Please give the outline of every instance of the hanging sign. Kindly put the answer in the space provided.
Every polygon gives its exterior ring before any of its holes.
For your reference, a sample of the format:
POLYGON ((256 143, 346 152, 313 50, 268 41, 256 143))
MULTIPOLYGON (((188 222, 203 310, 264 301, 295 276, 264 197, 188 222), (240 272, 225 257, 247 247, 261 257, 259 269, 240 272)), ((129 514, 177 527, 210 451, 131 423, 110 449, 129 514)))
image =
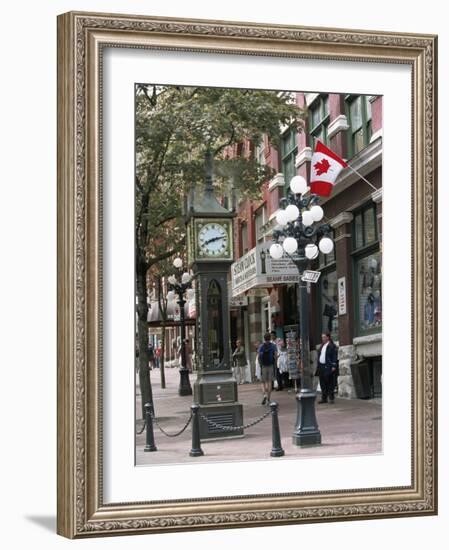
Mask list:
POLYGON ((345 315, 347 311, 346 300, 346 281, 345 277, 342 277, 338 279, 338 311, 339 315, 345 315))
POLYGON ((303 277, 302 275, 301 280, 306 282, 315 283, 318 281, 321 274, 321 272, 317 271, 307 270, 303 272, 303 277))

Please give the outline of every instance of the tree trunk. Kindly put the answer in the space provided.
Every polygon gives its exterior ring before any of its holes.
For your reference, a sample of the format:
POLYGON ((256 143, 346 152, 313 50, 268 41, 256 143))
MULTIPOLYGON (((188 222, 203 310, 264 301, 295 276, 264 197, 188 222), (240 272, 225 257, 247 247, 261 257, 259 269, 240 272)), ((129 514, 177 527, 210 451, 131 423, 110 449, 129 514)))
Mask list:
POLYGON ((146 271, 142 265, 138 265, 136 270, 138 306, 137 304, 138 326, 139 364, 139 379, 141 395, 141 409, 142 419, 145 419, 145 403, 153 403, 153 399, 149 365, 148 340, 148 311, 146 281, 146 271))

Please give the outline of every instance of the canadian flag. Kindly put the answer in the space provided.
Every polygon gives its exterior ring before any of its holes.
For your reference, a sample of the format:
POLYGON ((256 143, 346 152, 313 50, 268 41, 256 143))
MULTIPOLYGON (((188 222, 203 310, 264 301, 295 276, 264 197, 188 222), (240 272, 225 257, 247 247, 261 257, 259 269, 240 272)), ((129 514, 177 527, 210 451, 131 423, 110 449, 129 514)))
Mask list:
POLYGON ((311 168, 310 187, 311 193, 326 197, 330 195, 336 179, 342 169, 348 166, 347 163, 322 143, 317 140, 311 163, 311 168))

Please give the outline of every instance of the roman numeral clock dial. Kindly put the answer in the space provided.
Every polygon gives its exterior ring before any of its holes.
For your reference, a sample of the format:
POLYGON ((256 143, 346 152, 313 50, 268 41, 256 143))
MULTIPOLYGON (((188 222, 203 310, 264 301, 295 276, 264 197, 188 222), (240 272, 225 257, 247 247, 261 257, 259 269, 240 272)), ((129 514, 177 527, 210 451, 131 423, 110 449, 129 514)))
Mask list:
POLYGON ((198 248, 201 256, 204 256, 212 258, 216 257, 218 258, 229 255, 229 241, 228 226, 222 223, 216 222, 211 222, 202 226, 198 233, 198 248))

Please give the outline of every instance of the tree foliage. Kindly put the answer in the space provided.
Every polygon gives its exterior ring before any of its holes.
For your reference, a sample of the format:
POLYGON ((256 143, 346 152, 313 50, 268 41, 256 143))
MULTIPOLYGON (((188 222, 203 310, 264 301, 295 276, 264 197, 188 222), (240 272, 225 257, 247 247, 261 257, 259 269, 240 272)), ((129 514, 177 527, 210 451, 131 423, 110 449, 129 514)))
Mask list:
MULTIPOLYGON (((186 198, 191 191, 202 187, 204 180, 206 152, 211 152, 214 160, 214 181, 219 193, 228 193, 231 188, 240 198, 255 198, 260 194, 262 184, 272 175, 271 169, 258 163, 255 155, 239 145, 245 143, 260 144, 265 135, 275 147, 279 143, 281 127, 288 125, 302 130, 304 112, 295 104, 294 95, 288 92, 240 89, 167 86, 141 84, 136 86, 136 177, 135 216, 136 268, 139 328, 143 331, 148 309, 146 298, 146 278, 149 270, 183 250, 185 239, 183 216, 186 198)), ((140 348, 141 368, 144 364, 145 356, 140 348)), ((139 339, 139 348, 143 347, 143 340, 139 339)))
POLYGON ((204 158, 206 150, 211 150, 215 161, 215 183, 223 192, 231 185, 241 197, 255 197, 260 192, 261 186, 270 174, 270 169, 258 163, 254 155, 239 156, 229 155, 229 147, 249 141, 254 144, 259 144, 265 134, 273 145, 278 145, 281 126, 292 125, 301 130, 303 126, 303 114, 294 101, 292 93, 257 90, 138 85, 136 91, 136 240, 138 249, 145 250, 147 262, 151 265, 161 256, 182 245, 184 230, 182 221, 183 199, 192 188, 199 188, 204 180, 204 158))

